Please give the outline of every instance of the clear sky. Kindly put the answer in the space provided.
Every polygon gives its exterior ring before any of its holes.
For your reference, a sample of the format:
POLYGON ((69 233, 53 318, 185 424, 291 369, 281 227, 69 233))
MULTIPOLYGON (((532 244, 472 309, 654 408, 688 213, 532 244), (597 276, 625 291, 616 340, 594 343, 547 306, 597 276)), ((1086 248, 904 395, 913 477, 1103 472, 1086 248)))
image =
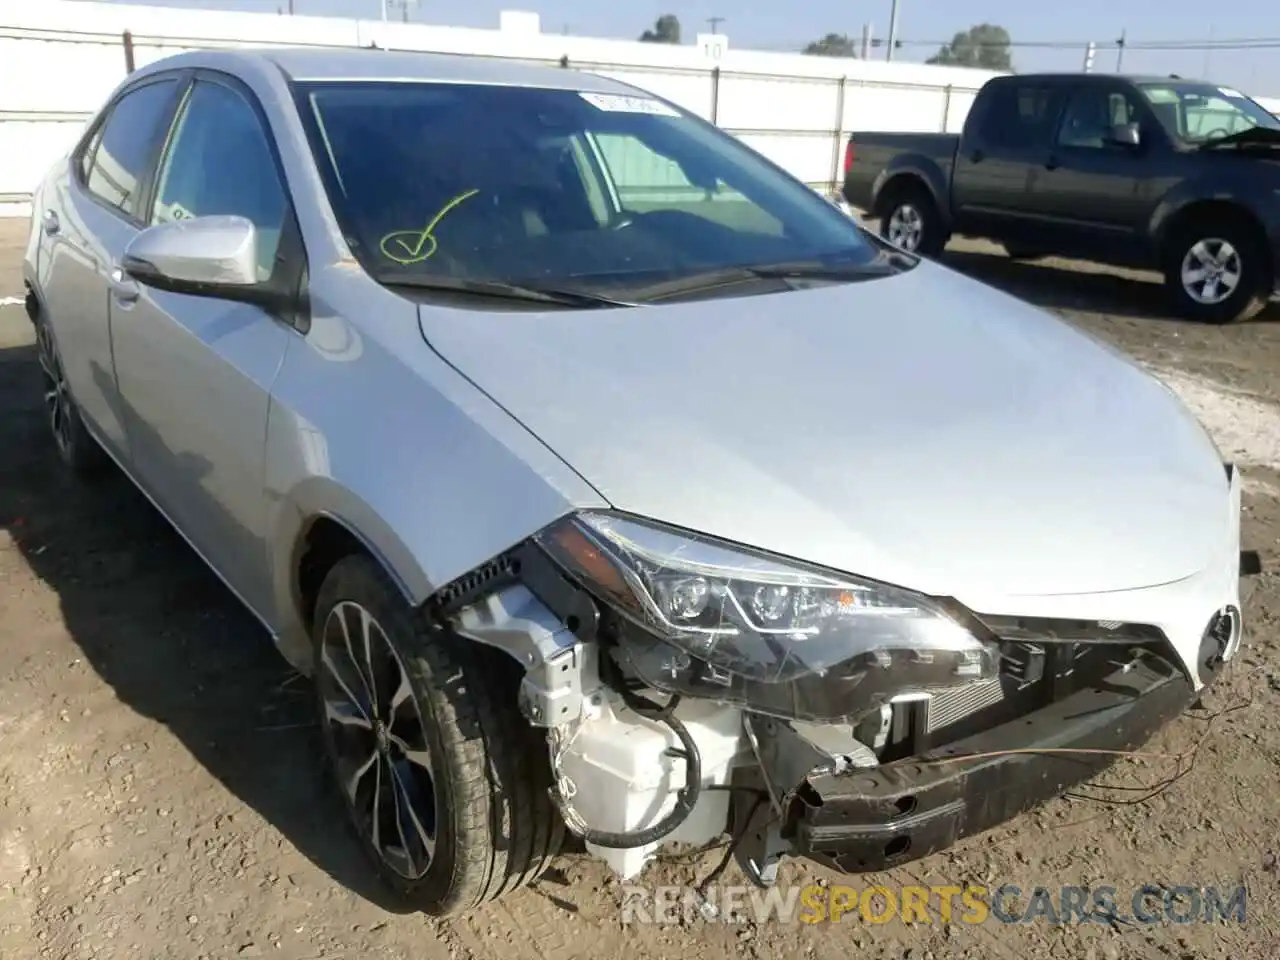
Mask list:
MULTIPOLYGON (((899 37, 907 43, 897 56, 921 61, 937 50, 922 42, 947 40, 957 31, 983 21, 1005 26, 1016 42, 1079 43, 1067 49, 1015 46, 1014 61, 1018 71, 1080 69, 1085 42, 1092 39, 1100 43, 1095 70, 1114 70, 1116 61, 1115 39, 1125 30, 1129 45, 1122 64, 1126 71, 1202 77, 1241 88, 1254 95, 1280 97, 1280 3, 1270 0, 1232 0, 1222 4, 1175 0, 900 0, 899 37), (1194 50, 1142 50, 1141 43, 1222 42, 1250 38, 1276 40, 1271 48, 1194 50)), ((724 18, 719 28, 733 46, 782 50, 796 49, 830 31, 859 36, 863 22, 872 22, 876 36, 886 36, 891 0, 797 0, 791 3, 766 3, 761 0, 631 0, 627 2, 588 0, 469 0, 451 5, 439 0, 421 0, 411 19, 458 26, 496 27, 500 9, 523 9, 540 13, 544 32, 634 38, 663 12, 678 15, 687 39, 708 28, 708 17, 724 18)), ((297 14, 380 17, 380 0, 293 0, 297 14)), ((148 0, 158 4, 266 11, 288 8, 288 0, 148 0)))

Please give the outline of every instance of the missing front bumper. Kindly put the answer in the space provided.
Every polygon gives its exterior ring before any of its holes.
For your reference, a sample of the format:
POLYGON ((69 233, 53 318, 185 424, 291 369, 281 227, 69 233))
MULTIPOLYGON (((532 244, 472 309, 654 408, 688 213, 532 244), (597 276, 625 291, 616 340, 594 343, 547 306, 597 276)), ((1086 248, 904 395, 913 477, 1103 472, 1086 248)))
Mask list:
POLYGON ((1035 713, 902 762, 844 773, 811 776, 794 796, 786 817, 793 853, 814 859, 847 873, 877 871, 945 849, 960 839, 994 827, 1086 780, 1115 761, 1113 753, 1035 752, 1078 750, 1121 751, 1135 749, 1186 708, 1196 696, 1184 675, 1158 657, 1143 657, 1121 667, 1101 681, 1035 713))

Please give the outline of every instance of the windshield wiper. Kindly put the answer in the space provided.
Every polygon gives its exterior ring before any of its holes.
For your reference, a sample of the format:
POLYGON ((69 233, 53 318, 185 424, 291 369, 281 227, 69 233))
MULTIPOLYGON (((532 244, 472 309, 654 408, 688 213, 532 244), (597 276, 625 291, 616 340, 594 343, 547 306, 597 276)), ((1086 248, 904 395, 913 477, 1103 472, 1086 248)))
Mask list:
POLYGON ((895 252, 865 263, 830 264, 816 259, 715 269, 659 283, 637 291, 635 299, 642 302, 649 302, 705 292, 722 287, 730 287, 761 280, 813 280, 837 282, 847 282, 891 276, 915 264, 916 260, 899 258, 895 252))
POLYGON ((637 304, 585 291, 518 284, 495 280, 383 272, 374 276, 381 283, 435 291, 467 294, 583 308, 602 307, 629 307, 637 304))

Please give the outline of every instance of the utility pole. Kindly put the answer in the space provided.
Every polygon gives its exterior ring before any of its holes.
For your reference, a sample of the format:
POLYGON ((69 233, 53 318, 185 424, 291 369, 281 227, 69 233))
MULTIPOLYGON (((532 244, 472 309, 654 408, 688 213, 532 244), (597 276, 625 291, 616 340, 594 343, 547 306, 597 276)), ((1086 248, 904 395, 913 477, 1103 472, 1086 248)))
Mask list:
POLYGON ((1123 60, 1126 43, 1126 30, 1122 30, 1121 34, 1117 41, 1117 51, 1115 73, 1122 73, 1123 60))
POLYGON ((1096 43, 1091 41, 1087 44, 1084 57, 1083 70, 1086 73, 1091 73, 1093 70, 1096 52, 1096 43))
POLYGON ((886 61, 892 61, 894 54, 894 50, 896 45, 898 25, 899 4, 899 0, 892 0, 890 18, 888 37, 886 48, 886 61))
POLYGON ((707 19, 707 22, 710 26, 711 33, 714 35, 718 34, 719 25, 725 21, 724 17, 713 16, 707 19))
POLYGON ((860 55, 862 59, 866 60, 870 58, 872 46, 872 25, 869 23, 864 23, 861 36, 861 50, 860 55))

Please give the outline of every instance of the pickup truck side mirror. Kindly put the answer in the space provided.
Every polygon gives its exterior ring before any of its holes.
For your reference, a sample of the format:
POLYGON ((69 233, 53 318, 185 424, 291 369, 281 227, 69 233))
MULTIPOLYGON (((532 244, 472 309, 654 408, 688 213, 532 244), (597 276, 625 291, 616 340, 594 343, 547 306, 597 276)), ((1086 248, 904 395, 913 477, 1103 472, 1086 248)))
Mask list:
POLYGON ((1129 123, 1112 126, 1109 130, 1106 139, 1108 145, 1116 146, 1128 149, 1135 149, 1141 146, 1141 137, 1139 125, 1135 123, 1129 123))

